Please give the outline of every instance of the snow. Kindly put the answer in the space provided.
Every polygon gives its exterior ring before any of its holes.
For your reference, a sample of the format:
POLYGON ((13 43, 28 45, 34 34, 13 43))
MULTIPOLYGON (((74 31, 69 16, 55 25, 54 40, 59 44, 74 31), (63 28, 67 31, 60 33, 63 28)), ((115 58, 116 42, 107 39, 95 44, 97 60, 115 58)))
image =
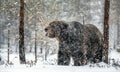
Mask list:
MULTIPOLYGON (((88 65, 86 66, 64 66, 50 65, 43 65, 37 64, 35 65, 31 67, 30 67, 26 65, 20 65, 6 66, 2 65, 4 66, 0 66, 1 71, 0 72, 89 72, 87 71, 92 72, 119 72, 120 70, 120 69, 117 69, 113 67, 105 67, 103 66, 102 68, 98 67, 89 67, 88 65)), ((100 63, 104 65, 106 64, 102 63, 100 63)))
POLYGON ((109 54, 109 58, 118 59, 120 59, 120 53, 116 52, 116 50, 112 50, 109 54))
MULTIPOLYGON (((17 35, 13 36, 15 34, 13 33, 18 33, 18 29, 17 29, 19 24, 17 19, 18 19, 17 17, 19 9, 19 2, 14 1, 11 3, 7 3, 7 1, 0 4, 4 6, 0 8, 2 8, 0 15, 1 15, 0 19, 1 23, 1 34, 5 35, 5 39, 2 35, 2 38, 0 39, 4 38, 6 43, 3 48, 0 49, 0 59, 1 57, 0 64, 0 72, 120 72, 120 53, 116 52, 116 50, 112 48, 116 45, 117 37, 117 24, 115 24, 116 20, 114 17, 111 18, 110 23, 109 44, 110 50, 109 54, 110 64, 106 64, 102 62, 97 64, 90 64, 83 66, 73 66, 73 61, 71 61, 70 65, 68 66, 61 66, 57 65, 57 54, 51 55, 47 55, 47 60, 43 60, 45 59, 45 51, 43 48, 44 52, 44 53, 38 55, 38 61, 35 65, 34 60, 35 60, 34 53, 26 53, 26 58, 27 64, 25 64, 21 65, 19 62, 19 54, 14 52, 17 48, 16 49, 18 42, 17 43, 16 40, 19 41, 17 35), (10 64, 7 63, 7 44, 8 28, 3 27, 6 26, 5 23, 8 23, 8 27, 10 24, 14 24, 9 28, 11 29, 10 46, 10 50, 12 50, 10 53, 10 64), (14 6, 13 4, 14 7, 8 9, 8 12, 4 13, 5 6, 7 4, 11 5, 13 2, 14 6), (119 65, 117 66, 116 67, 116 62, 119 65), (15 11, 10 11, 13 9, 15 11), (15 42, 15 46, 14 44, 15 42), (13 43, 13 47, 12 45, 13 43), (3 4, 4 3, 6 4, 3 4), (13 15, 15 16, 12 16, 13 15), (7 17, 9 18, 6 18, 7 17)), ((40 14, 35 18, 39 17, 43 18, 43 22, 44 24, 44 19, 49 21, 50 20, 54 20, 54 16, 58 18, 58 20, 68 21, 78 21, 82 23, 83 21, 83 15, 85 18, 85 23, 89 23, 93 24, 97 27, 98 27, 101 32, 103 33, 103 18, 104 14, 103 10, 104 6, 104 1, 101 0, 101 1, 94 0, 90 2, 91 7, 86 6, 87 4, 85 0, 80 0, 80 4, 77 3, 76 5, 73 4, 77 2, 75 2, 71 0, 70 2, 65 2, 68 0, 55 0, 56 2, 54 3, 57 3, 55 8, 53 8, 56 5, 52 3, 55 1, 53 0, 42 0, 38 2, 36 6, 33 6, 31 4, 31 7, 28 6, 30 11, 34 10, 35 12, 36 10, 35 15, 40 14), (45 7, 41 7, 41 5, 42 4, 38 3, 42 1, 44 6, 45 7), (79 5, 80 10, 76 10, 79 5), (92 18, 86 18, 90 16, 92 16, 92 18), (38 8, 35 8, 37 5, 38 5, 38 8), (58 3, 58 7, 57 5, 58 3), (89 9, 90 7, 90 11, 89 9), (54 9, 54 11, 52 10, 54 9), (52 15, 51 13, 52 11, 52 15), (52 4, 54 5, 51 5, 52 4), (75 7, 77 8, 74 8, 75 7), (57 8, 59 9, 56 9, 57 8)), ((47 24, 42 25, 42 23, 37 23, 39 29, 38 31, 39 35, 38 35, 40 39, 38 39, 38 41, 41 40, 41 44, 43 41, 44 48, 46 48, 46 41, 49 42, 47 46, 49 46, 50 49, 54 49, 58 48, 57 45, 57 43, 51 39, 50 41, 46 38, 41 36, 45 35, 44 34, 44 31, 41 31, 45 28, 43 27, 47 24)), ((28 17, 29 22, 28 23, 25 23, 25 29, 29 29, 29 30, 31 33, 31 42, 27 42, 29 41, 26 38, 26 42, 32 44, 33 39, 34 41, 34 24, 39 21, 34 21, 31 16, 29 19, 28 17), (29 26, 27 26, 31 24, 33 25, 29 26), (33 29, 31 29, 32 27, 33 29)), ((112 16, 117 15, 112 11, 114 11, 111 6, 111 13, 113 14, 109 14, 112 16)), ((25 0, 26 5, 30 5, 28 0, 25 0)), ((34 3, 32 4, 34 5, 34 3)), ((26 18, 25 21, 26 22, 26 18)), ((70 59, 72 60, 72 58, 70 59)))
POLYGON ((29 67, 25 68, 24 66, 19 67, 21 66, 15 67, 8 67, 4 68, 4 66, 1 71, 2 72, 89 72, 87 71, 92 72, 118 72, 120 71, 114 68, 104 68, 92 67, 94 68, 86 67, 87 66, 80 67, 66 66, 58 66, 44 65, 41 66, 41 65, 38 66, 33 67, 29 67))
MULTIPOLYGON (((120 67, 115 66, 111 65, 108 65, 102 62, 97 64, 90 64, 83 66, 73 66, 72 61, 71 64, 68 66, 58 66, 57 63, 57 54, 51 55, 49 55, 48 59, 47 57, 47 61, 42 58, 41 55, 39 58, 38 56, 38 61, 35 65, 34 60, 34 53, 26 53, 26 56, 27 64, 19 64, 19 54, 17 53, 14 53, 10 54, 10 64, 4 63, 6 64, 0 65, 0 72, 120 72, 120 67)), ((119 59, 120 58, 120 54, 114 50, 112 50, 109 55, 110 59, 111 58, 119 59)), ((8 54, 5 54, 6 52, 3 53, 2 51, 1 54, 2 52, 1 56, 4 56, 5 61, 4 59, 5 62, 6 60, 7 56, 6 55, 8 54)))

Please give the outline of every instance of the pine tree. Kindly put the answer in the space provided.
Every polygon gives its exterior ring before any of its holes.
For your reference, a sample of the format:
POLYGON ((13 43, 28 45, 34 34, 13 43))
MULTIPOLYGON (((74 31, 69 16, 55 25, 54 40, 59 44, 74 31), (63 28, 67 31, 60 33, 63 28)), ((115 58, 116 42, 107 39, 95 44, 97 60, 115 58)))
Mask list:
POLYGON ((20 62, 21 64, 25 64, 26 63, 25 54, 24 40, 24 0, 20 0, 20 19, 19 32, 19 40, 20 38, 19 43, 19 54, 20 62))
POLYGON ((106 63, 108 63, 108 55, 109 41, 109 22, 108 24, 109 20, 109 12, 110 4, 110 0, 105 0, 104 11, 104 43, 103 56, 103 61, 106 63))

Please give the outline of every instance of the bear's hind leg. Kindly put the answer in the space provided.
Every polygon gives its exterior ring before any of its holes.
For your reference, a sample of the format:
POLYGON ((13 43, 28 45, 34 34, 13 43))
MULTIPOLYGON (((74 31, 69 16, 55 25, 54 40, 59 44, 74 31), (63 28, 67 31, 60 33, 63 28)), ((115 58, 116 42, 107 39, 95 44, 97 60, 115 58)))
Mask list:
POLYGON ((100 48, 96 51, 96 54, 94 58, 94 62, 97 63, 102 61, 102 47, 98 47, 100 48))

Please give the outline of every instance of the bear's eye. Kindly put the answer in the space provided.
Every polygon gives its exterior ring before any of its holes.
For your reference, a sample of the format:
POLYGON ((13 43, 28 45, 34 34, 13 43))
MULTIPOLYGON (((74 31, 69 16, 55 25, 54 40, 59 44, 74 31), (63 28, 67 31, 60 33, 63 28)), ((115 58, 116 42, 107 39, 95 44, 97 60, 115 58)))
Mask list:
POLYGON ((52 26, 55 24, 53 23, 48 24, 51 26, 52 26))
POLYGON ((53 25, 51 25, 50 28, 55 28, 55 26, 53 25))

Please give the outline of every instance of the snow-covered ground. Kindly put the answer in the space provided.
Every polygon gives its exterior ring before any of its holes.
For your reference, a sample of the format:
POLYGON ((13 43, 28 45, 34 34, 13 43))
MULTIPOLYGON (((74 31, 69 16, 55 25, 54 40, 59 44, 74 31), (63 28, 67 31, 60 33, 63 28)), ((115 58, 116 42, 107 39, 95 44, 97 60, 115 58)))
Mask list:
POLYGON ((106 65, 102 63, 100 63, 104 65, 102 66, 104 67, 99 68, 101 67, 96 67, 82 66, 74 67, 76 66, 63 66, 49 65, 40 65, 38 64, 32 67, 28 67, 25 65, 20 65, 6 66, 8 67, 2 66, 0 68, 1 68, 0 72, 120 72, 120 69, 117 69, 113 67, 105 67, 103 66, 107 66, 106 65))
MULTIPOLYGON (((38 59, 38 61, 35 65, 34 60, 34 54, 32 53, 27 53, 26 56, 27 64, 25 65, 24 63, 23 65, 19 64, 19 54, 15 53, 10 54, 10 64, 8 64, 6 63, 7 59, 7 52, 0 52, 0 56, 1 54, 3 61, 4 59, 4 64, 0 65, 0 72, 120 72, 120 66, 117 66, 111 62, 112 63, 108 65, 102 62, 97 64, 90 64, 83 66, 72 66, 73 63, 71 62, 72 63, 68 66, 59 66, 56 64, 57 58, 57 54, 56 54, 49 56, 48 55, 47 61, 44 60, 42 55, 40 56, 39 54, 38 59)), ((119 64, 120 60, 120 53, 119 53, 114 50, 112 50, 109 55, 109 59, 110 57, 113 61, 113 57, 116 61, 118 61, 119 64)))

